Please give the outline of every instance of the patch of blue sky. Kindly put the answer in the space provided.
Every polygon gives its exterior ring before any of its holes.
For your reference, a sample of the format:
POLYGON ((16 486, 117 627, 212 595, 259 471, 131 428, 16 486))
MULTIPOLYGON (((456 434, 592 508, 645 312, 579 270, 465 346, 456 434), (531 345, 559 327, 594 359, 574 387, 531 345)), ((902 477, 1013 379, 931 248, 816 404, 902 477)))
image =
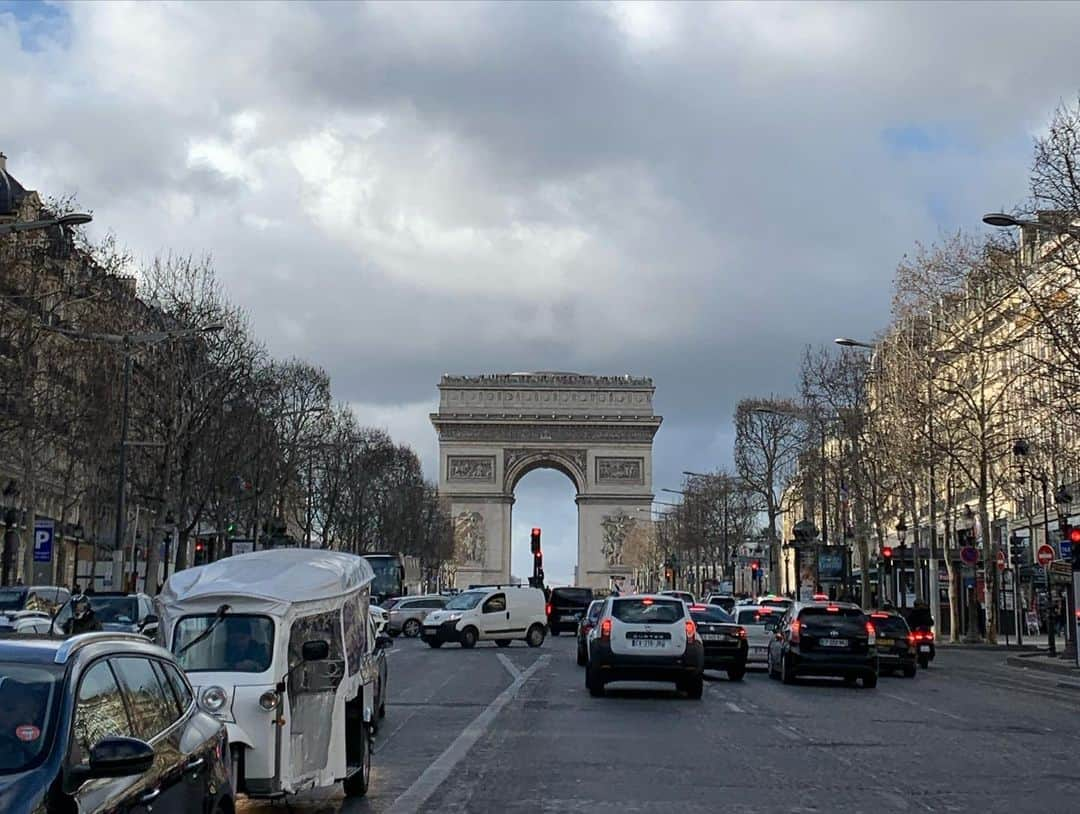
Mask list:
POLYGON ((25 51, 40 51, 50 43, 57 43, 66 47, 70 40, 71 24, 69 13, 64 4, 47 0, 0 0, 0 18, 10 15, 14 18, 19 33, 21 48, 25 51))
POLYGON ((970 153, 975 149, 970 140, 966 139, 955 129, 942 124, 934 125, 905 124, 886 128, 881 132, 882 139, 887 147, 893 154, 898 155, 956 152, 970 153))

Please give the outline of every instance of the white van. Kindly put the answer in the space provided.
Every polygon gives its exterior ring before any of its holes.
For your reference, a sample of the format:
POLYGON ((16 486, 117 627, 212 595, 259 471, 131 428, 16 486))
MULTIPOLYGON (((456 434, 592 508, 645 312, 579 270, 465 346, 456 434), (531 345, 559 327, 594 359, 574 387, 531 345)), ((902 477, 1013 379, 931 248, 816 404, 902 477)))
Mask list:
POLYGON ((478 641, 491 640, 501 647, 506 647, 514 640, 524 640, 530 647, 538 647, 543 643, 547 630, 546 600, 543 591, 537 588, 507 585, 473 587, 453 597, 442 610, 434 611, 423 620, 421 639, 436 649, 446 642, 459 642, 463 648, 473 648, 478 641))

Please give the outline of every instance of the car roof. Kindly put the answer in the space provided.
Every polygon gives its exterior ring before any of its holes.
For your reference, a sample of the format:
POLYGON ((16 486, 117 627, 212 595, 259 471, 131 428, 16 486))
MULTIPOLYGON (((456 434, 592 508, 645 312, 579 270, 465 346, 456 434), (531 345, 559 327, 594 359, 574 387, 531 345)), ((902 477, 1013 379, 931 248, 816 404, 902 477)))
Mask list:
POLYGON ((814 608, 835 607, 843 609, 850 609, 859 610, 860 612, 867 613, 861 606, 853 602, 833 601, 808 601, 806 602, 798 602, 793 606, 799 611, 809 608, 814 608))
POLYGON ((66 664, 76 654, 85 650, 95 655, 114 653, 136 653, 161 657, 172 660, 172 654, 152 642, 141 634, 114 632, 93 632, 61 639, 44 635, 20 635, 15 637, 0 639, 0 660, 36 664, 66 664))

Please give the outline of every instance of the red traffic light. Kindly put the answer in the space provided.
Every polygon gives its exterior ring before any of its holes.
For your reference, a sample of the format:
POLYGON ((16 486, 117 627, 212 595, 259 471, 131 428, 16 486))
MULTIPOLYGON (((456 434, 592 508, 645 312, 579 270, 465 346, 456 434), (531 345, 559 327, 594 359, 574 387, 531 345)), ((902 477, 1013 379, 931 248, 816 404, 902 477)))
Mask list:
POLYGON ((533 527, 531 533, 531 550, 534 555, 539 555, 541 544, 541 529, 537 527, 533 527))
POLYGON ((205 546, 202 542, 197 542, 195 548, 197 552, 200 552, 204 550, 205 546))
POLYGON ((1074 544, 1080 544, 1080 527, 1070 528, 1068 535, 1069 541, 1074 544))
POLYGON ((752 571, 758 571, 760 567, 760 563, 758 560, 754 560, 753 562, 752 560, 751 567, 752 571))
POLYGON ((542 550, 538 550, 534 552, 534 557, 538 560, 542 559, 543 554, 542 550))
POLYGON ((882 548, 882 555, 886 560, 890 560, 893 556, 893 552, 892 547, 886 546, 882 548))
POLYGON ((541 533, 541 529, 538 527, 533 527, 531 533, 533 537, 539 537, 541 533))

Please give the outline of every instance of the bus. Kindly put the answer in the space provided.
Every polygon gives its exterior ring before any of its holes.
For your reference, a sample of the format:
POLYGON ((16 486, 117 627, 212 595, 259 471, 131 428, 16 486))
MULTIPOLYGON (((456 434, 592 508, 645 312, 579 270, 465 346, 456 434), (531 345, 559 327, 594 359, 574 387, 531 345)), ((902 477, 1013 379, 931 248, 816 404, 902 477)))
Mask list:
POLYGON ((387 599, 404 595, 405 589, 405 569, 402 557, 398 554, 388 553, 372 553, 361 555, 371 567, 375 576, 371 589, 371 597, 376 604, 380 604, 387 599))

